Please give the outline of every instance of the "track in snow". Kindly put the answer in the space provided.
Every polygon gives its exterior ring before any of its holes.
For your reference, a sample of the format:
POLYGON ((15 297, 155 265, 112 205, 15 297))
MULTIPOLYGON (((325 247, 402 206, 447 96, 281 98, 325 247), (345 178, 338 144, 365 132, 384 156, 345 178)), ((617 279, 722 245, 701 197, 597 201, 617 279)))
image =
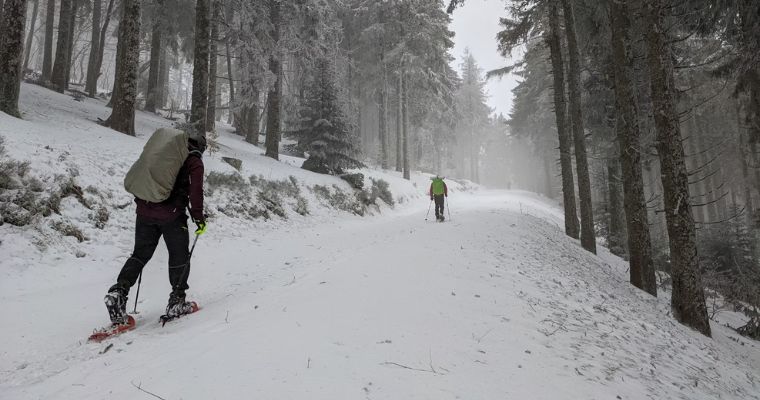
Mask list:
POLYGON ((203 305, 202 311, 161 328, 157 321, 168 295, 165 251, 161 249, 145 270, 137 329, 111 341, 112 346, 83 343, 91 328, 107 320, 101 297, 116 275, 124 258, 114 256, 112 269, 90 269, 81 265, 62 265, 34 283, 24 279, 1 284, 2 320, 14 322, 1 330, 0 399, 123 399, 150 398, 136 386, 168 399, 254 398, 269 399, 616 399, 758 399, 760 355, 756 345, 738 346, 731 332, 716 325, 714 341, 678 325, 667 315, 667 299, 653 299, 627 285, 624 265, 605 254, 610 263, 589 254, 561 233, 559 211, 523 193, 493 193, 453 198, 452 223, 424 222, 425 203, 384 217, 337 221, 318 226, 226 233, 221 225, 202 238, 193 261, 189 295, 203 305))

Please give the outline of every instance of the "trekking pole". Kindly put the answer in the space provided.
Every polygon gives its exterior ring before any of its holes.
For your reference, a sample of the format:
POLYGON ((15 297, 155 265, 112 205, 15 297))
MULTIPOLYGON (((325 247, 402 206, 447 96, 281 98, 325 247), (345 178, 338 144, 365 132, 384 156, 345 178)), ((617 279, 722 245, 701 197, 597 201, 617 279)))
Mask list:
POLYGON ((428 219, 429 214, 433 201, 432 199, 429 204, 429 206, 428 210, 426 214, 425 221, 429 220, 428 219))
POLYGON ((449 221, 451 221, 450 204, 448 200, 448 197, 446 197, 446 206, 449 218, 449 221))
POLYGON ((189 253, 188 259, 188 263, 189 265, 189 261, 192 256, 194 249, 196 245, 198 239, 200 235, 198 234, 197 233, 193 242, 193 244, 189 253))
MULTIPOLYGON (((197 243, 198 239, 200 235, 196 233, 194 240, 189 253, 187 263, 186 263, 182 273, 180 276, 180 282, 184 281, 185 277, 188 272, 189 264, 190 266, 190 261, 197 243)), ((187 209, 192 215, 191 210, 188 206, 187 209)))
POLYGON ((197 243, 200 234, 196 234, 195 238, 194 239, 193 244, 189 253, 188 259, 186 264, 183 270, 183 272, 180 276, 180 282, 182 282, 185 278, 186 274, 188 273, 188 269, 190 264, 190 261, 197 243))
MULTIPOLYGON (((138 284, 136 293, 135 297, 135 301, 134 308, 132 313, 137 315, 137 306, 139 297, 141 282, 142 274, 141 270, 138 280, 138 284)), ((184 277, 187 272, 187 267, 189 266, 190 258, 191 258, 199 236, 200 235, 196 235, 191 249, 189 255, 187 264, 185 266, 181 277, 184 277)))
POLYGON ((138 314, 137 307, 137 305, 139 297, 140 287, 141 286, 142 270, 139 275, 138 282, 137 290, 135 298, 134 309, 132 313, 133 314, 138 314))

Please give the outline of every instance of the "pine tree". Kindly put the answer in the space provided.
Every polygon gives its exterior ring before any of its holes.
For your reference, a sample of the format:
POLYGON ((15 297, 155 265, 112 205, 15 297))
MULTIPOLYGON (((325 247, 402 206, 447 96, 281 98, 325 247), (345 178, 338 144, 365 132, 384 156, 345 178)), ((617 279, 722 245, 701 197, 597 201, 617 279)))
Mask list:
POLYGON ((5 0, 2 5, 3 11, 0 21, 0 65, 0 111, 16 117, 20 117, 18 106, 24 47, 24 27, 26 20, 26 0, 5 0))
POLYGON ((316 172, 335 175, 341 174, 347 169, 362 167, 358 159, 358 154, 349 127, 348 120, 345 110, 346 106, 345 91, 339 90, 337 73, 334 66, 328 58, 321 58, 316 61, 314 69, 313 79, 306 91, 306 107, 302 110, 300 123, 301 127, 298 132, 299 144, 309 155, 302 168, 316 172))
POLYGON ((549 12, 549 28, 545 34, 545 40, 550 50, 553 80, 554 104, 559 142, 560 163, 562 178, 563 202, 565 217, 565 233, 572 238, 579 238, 581 231, 577 216, 575 196, 575 187, 572 169, 571 140, 572 134, 567 125, 568 118, 567 113, 565 91, 565 82, 564 65, 561 47, 559 16, 557 5, 552 3, 549 12))
POLYGON ((567 74, 568 78, 568 91, 570 118, 573 136, 580 205, 581 229, 581 243, 584 248, 592 253, 596 253, 596 244, 594 222, 588 161, 586 149, 586 138, 583 115, 581 105, 580 72, 581 68, 580 61, 580 52, 577 42, 574 11, 569 0, 561 0, 564 12, 565 26, 565 34, 567 41, 569 58, 567 74))
POLYGON ((486 105, 485 82, 482 76, 482 72, 478 66, 477 62, 468 49, 465 49, 461 66, 461 81, 455 95, 457 111, 459 118, 457 130, 462 166, 470 174, 464 175, 474 182, 479 182, 479 162, 483 138, 482 137, 490 124, 490 108, 486 105))

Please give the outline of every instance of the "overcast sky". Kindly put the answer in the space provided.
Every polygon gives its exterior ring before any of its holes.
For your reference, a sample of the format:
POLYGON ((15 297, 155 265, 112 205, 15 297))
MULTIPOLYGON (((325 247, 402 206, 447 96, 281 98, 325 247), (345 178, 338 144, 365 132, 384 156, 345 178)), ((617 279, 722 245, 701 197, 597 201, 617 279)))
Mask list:
MULTIPOLYGON (((483 72, 503 67, 512 63, 499 54, 497 48, 496 35, 499 30, 499 18, 506 15, 504 0, 468 0, 463 7, 457 8, 452 15, 452 23, 451 28, 456 35, 454 39, 455 44, 452 54, 455 58, 451 66, 461 72, 462 57, 465 48, 469 48, 483 72)), ((517 83, 514 76, 510 75, 502 78, 494 78, 488 81, 486 86, 489 97, 488 104, 497 112, 508 116, 512 103, 512 95, 511 91, 517 83)))

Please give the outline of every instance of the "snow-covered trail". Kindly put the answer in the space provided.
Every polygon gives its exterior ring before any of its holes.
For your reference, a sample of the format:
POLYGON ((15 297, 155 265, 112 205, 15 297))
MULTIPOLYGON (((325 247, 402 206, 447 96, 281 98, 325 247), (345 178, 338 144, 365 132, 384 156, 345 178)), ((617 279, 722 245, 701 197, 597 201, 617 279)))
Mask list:
POLYGON ((112 260, 110 268, 87 268, 68 265, 35 277, 36 285, 19 285, 30 276, 0 283, 1 320, 7 321, 0 335, 0 399, 151 399, 136 386, 167 399, 636 399, 760 399, 760 352, 755 344, 739 345, 730 330, 714 325, 714 339, 708 339, 677 324, 668 316, 667 298, 651 299, 625 282, 625 266, 607 255, 601 258, 588 254, 561 233, 559 211, 523 193, 488 192, 453 198, 452 221, 444 224, 423 221, 427 204, 414 205, 383 217, 342 219, 316 226, 245 232, 238 227, 214 226, 200 241, 194 257, 190 295, 204 306, 201 312, 162 327, 156 322, 168 295, 165 250, 160 250, 144 272, 138 329, 103 344, 84 344, 89 328, 107 319, 100 299, 124 260, 112 260))

